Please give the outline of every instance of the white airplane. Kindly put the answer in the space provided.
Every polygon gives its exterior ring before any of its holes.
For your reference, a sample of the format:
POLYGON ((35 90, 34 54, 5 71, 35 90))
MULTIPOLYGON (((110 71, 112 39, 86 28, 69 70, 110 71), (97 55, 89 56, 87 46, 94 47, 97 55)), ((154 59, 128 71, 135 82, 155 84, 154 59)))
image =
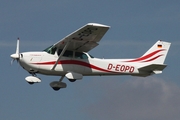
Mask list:
POLYGON ((67 36, 58 42, 42 51, 38 52, 27 52, 19 53, 19 39, 17 40, 17 44, 16 53, 11 55, 11 58, 18 61, 23 68, 32 75, 25 78, 25 79, 29 84, 37 83, 41 82, 41 79, 37 77, 36 73, 47 75, 61 76, 60 80, 58 81, 51 82, 50 85, 53 89, 57 91, 61 88, 66 88, 67 84, 62 81, 65 76, 69 81, 73 82, 81 79, 85 76, 91 76, 114 75, 124 75, 141 76, 145 77, 154 74, 158 74, 162 73, 162 71, 167 65, 164 64, 165 59, 171 44, 171 43, 159 40, 143 55, 141 57, 133 59, 103 59, 95 58, 86 52, 89 51, 98 45, 98 43, 110 27, 106 25, 94 23, 89 23, 72 33, 67 36))

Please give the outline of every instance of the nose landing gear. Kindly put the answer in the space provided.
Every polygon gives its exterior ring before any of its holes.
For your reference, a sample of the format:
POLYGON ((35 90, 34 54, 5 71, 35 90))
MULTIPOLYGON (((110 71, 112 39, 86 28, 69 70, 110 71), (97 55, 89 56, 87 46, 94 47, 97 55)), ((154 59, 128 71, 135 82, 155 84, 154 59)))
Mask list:
POLYGON ((28 83, 32 85, 32 84, 41 82, 41 79, 37 77, 33 76, 27 76, 25 79, 28 83))

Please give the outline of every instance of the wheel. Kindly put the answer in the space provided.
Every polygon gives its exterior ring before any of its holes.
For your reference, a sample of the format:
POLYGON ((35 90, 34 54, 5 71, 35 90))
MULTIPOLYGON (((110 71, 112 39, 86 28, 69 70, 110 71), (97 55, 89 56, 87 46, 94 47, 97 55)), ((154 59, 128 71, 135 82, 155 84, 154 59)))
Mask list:
POLYGON ((60 90, 60 87, 53 87, 52 86, 53 90, 57 91, 60 90))
POLYGON ((70 82, 75 82, 77 80, 75 79, 69 79, 70 82))
POLYGON ((50 85, 53 89, 53 90, 57 91, 62 88, 66 88, 67 84, 66 86, 66 83, 61 82, 57 81, 54 81, 50 83, 50 85))
POLYGON ((31 85, 35 83, 33 82, 27 82, 31 85))

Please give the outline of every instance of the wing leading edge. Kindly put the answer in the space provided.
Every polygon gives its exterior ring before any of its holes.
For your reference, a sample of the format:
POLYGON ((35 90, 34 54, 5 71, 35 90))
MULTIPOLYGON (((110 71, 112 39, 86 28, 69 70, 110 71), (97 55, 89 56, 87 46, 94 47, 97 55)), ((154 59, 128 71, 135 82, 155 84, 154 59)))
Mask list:
POLYGON ((67 50, 73 50, 81 52, 87 52, 89 51, 98 45, 98 43, 105 34, 110 27, 110 26, 94 23, 89 23, 87 24, 74 32, 70 34, 58 42, 54 44, 54 48, 55 47, 59 49, 63 49, 67 42, 68 43, 69 41, 69 44, 67 48, 67 50))

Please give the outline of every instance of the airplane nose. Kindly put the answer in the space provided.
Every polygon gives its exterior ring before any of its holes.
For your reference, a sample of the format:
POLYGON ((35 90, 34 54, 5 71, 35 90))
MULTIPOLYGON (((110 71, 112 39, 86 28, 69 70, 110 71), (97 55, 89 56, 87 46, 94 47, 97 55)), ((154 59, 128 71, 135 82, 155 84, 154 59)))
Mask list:
POLYGON ((17 54, 13 54, 9 56, 13 59, 18 59, 19 57, 19 55, 17 54))

